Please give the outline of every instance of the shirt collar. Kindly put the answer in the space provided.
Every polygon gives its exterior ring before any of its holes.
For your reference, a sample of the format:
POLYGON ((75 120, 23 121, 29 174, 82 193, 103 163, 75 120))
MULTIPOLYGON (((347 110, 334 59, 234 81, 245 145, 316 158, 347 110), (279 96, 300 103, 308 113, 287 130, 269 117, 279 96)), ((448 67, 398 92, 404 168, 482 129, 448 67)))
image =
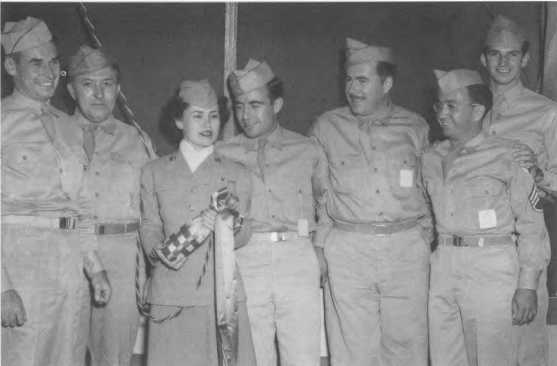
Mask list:
POLYGON ((45 109, 57 117, 59 117, 59 114, 55 108, 51 106, 50 101, 45 102, 41 102, 30 98, 14 88, 12 95, 15 106, 19 108, 30 109, 37 117, 41 117, 45 109))
POLYGON ((488 136, 484 131, 480 131, 480 133, 470 140, 464 144, 463 149, 465 149, 467 153, 469 153, 475 151, 476 147, 482 143, 488 136))
POLYGON ((99 123, 95 123, 91 122, 84 117, 78 109, 76 109, 74 116, 76 116, 78 123, 81 128, 99 128, 111 135, 114 135, 116 124, 114 117, 111 115, 104 121, 99 123))
POLYGON ((359 121, 363 123, 372 122, 377 122, 382 125, 387 125, 389 121, 394 109, 394 105, 388 97, 387 99, 387 103, 371 114, 366 116, 356 116, 359 121))
MULTIPOLYGON (((507 91, 500 94, 503 94, 505 98, 502 104, 503 105, 507 108, 511 107, 514 103, 522 94, 524 87, 521 81, 519 81, 514 87, 507 91)), ((493 100, 495 101, 496 100, 498 94, 493 96, 493 100)))
MULTIPOLYGON (((265 138, 269 141, 267 144, 280 150, 282 149, 283 142, 285 137, 284 134, 284 129, 279 125, 277 125, 276 129, 268 136, 265 138)), ((247 149, 251 151, 257 151, 258 147, 258 139, 253 139, 249 138, 242 134, 240 138, 242 144, 247 146, 247 149)))

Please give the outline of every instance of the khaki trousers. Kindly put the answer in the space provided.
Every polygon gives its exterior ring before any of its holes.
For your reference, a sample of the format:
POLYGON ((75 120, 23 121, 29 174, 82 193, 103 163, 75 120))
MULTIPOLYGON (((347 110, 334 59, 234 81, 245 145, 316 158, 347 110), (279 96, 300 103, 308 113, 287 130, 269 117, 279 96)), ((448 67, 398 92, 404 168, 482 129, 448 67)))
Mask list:
MULTIPOLYGON (((111 298, 107 305, 100 307, 96 306, 92 307, 90 332, 89 337, 89 348, 91 356, 91 366, 129 366, 139 326, 139 315, 135 294, 135 275, 137 244, 137 236, 135 232, 130 234, 106 235, 97 236, 99 243, 98 251, 109 278, 113 290, 111 298)), ((145 281, 145 264, 142 260, 140 265, 141 283, 145 281)))
POLYGON ((77 230, 67 230, 26 227, 22 225, 2 224, 2 260, 23 303, 28 321, 21 327, 1 327, 2 345, 1 360, 3 366, 60 366, 67 365, 78 366, 84 364, 86 351, 90 309, 89 286, 83 271, 83 260, 77 230))
POLYGON ((244 282, 247 298, 248 313, 251 326, 256 358, 258 366, 277 366, 277 353, 275 347, 275 336, 278 341, 281 366, 318 366, 320 362, 320 289, 319 284, 320 272, 315 253, 309 238, 299 238, 295 240, 274 242, 261 240, 256 240, 252 238, 248 244, 236 251, 236 257, 244 282))
MULTIPOLYGON (((438 247, 431 257, 431 284, 429 304, 430 336, 432 366, 482 366, 525 365, 519 361, 520 330, 523 326, 512 325, 512 299, 517 287, 519 268, 517 247, 509 245, 482 247, 438 247)), ((538 360, 531 365, 545 365, 537 362, 544 356, 540 353, 538 360)), ((539 313, 537 317, 545 322, 545 317, 539 313)), ((547 345, 539 345, 547 351, 547 345)), ((533 343, 540 341, 532 338, 533 343)))
POLYGON ((326 324, 332 366, 408 366, 427 366, 428 346, 427 315, 427 301, 429 278, 429 245, 424 241, 421 229, 417 227, 404 232, 381 236, 342 231, 337 229, 332 230, 325 244, 325 256, 328 264, 329 284, 326 288, 325 304, 326 324))

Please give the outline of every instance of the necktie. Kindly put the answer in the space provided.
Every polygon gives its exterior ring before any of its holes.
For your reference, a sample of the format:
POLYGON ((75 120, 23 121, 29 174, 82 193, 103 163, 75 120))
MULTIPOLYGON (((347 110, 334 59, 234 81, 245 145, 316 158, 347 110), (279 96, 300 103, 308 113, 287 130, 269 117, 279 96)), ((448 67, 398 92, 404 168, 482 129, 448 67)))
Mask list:
POLYGON ((490 117, 490 124, 491 124, 499 118, 502 104, 504 102, 505 98, 504 94, 499 94, 495 97, 494 102, 491 110, 490 117))
POLYGON ((265 168, 265 162, 266 158, 265 153, 265 146, 268 142, 268 140, 266 139, 260 139, 258 142, 258 149, 257 160, 261 175, 263 182, 265 182, 265 174, 264 176, 265 168))
POLYGON ((91 162, 95 149, 95 144, 94 137, 93 126, 87 126, 83 128, 83 143, 84 149, 89 160, 89 162, 91 162))

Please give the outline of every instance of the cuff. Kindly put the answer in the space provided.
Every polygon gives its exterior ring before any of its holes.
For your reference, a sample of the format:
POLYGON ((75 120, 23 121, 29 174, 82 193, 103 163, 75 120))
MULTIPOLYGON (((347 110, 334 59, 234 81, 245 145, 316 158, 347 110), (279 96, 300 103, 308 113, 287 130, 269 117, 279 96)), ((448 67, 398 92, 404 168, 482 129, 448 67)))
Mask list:
POLYGON ((539 278, 541 274, 541 271, 532 268, 522 267, 520 269, 518 283, 518 288, 537 290, 539 282, 539 278))
POLYGON ((556 186, 552 186, 551 174, 547 171, 540 168, 543 174, 543 178, 539 183, 535 183, 537 187, 546 191, 553 191, 553 192, 557 191, 557 187, 556 186))
POLYGON ((104 270, 104 267, 100 258, 97 251, 87 251, 84 256, 84 270, 88 278, 91 278, 95 274, 100 271, 104 270))

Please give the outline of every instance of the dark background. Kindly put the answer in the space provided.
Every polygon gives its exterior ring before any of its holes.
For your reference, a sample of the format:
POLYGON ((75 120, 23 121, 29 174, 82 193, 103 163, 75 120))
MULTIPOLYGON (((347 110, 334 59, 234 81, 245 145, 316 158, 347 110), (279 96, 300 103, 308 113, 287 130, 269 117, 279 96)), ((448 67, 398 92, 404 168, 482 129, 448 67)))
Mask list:
MULTIPOLYGON (((371 44, 388 45, 394 49, 398 63, 398 75, 392 95, 396 103, 422 114, 432 125, 432 137, 439 137, 439 129, 431 114, 432 89, 436 83, 431 69, 475 68, 481 70, 479 59, 482 38, 493 16, 502 14, 520 22, 528 32, 532 44, 530 61, 523 78, 524 84, 535 90, 539 75, 539 42, 541 2, 484 3, 478 2, 470 3, 392 3, 240 3, 238 9, 238 67, 242 68, 250 57, 267 61, 277 76, 283 79, 285 90, 285 107, 281 113, 281 125, 304 134, 318 114, 344 104, 342 84, 342 53, 346 36, 371 44)), ((162 156, 174 150, 174 145, 167 141, 159 129, 162 108, 183 78, 198 79, 207 78, 218 91, 223 92, 225 4, 221 3, 85 3, 90 19, 95 26, 99 40, 119 63, 123 74, 122 88, 139 123, 149 134, 162 156)), ((78 3, 27 3, 1 2, 2 28, 6 21, 18 21, 29 15, 44 19, 57 41, 63 64, 83 44, 92 45, 77 11, 78 3)), ((69 113, 73 112, 73 102, 65 88, 65 81, 62 77, 52 104, 69 113)), ((10 79, 2 72, 2 97, 11 92, 10 79)), ((117 110, 116 115, 123 120, 123 115, 117 110)))

